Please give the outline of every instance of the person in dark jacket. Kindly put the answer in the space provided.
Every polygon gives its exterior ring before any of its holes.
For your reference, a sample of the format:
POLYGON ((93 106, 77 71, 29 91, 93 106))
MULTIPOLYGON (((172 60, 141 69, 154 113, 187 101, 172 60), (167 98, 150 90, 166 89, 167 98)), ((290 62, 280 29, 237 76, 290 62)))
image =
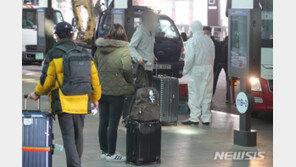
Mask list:
MULTIPOLYGON (((226 76, 225 81, 226 79, 226 102, 228 102, 229 92, 228 93, 229 86, 228 67, 228 58, 227 60, 228 52, 228 37, 225 38, 224 41, 220 42, 214 39, 214 37, 211 37, 215 45, 215 54, 214 73, 214 79, 213 92, 213 96, 215 93, 217 84, 221 70, 224 69, 226 76)), ((211 36, 211 27, 207 26, 209 27, 204 27, 204 33, 210 36, 211 36)))
POLYGON ((132 70, 132 62, 130 54, 128 39, 125 31, 123 27, 119 24, 114 24, 110 29, 105 39, 97 39, 96 42, 97 49, 94 56, 95 62, 97 66, 102 89, 102 96, 99 107, 100 112, 99 138, 100 148, 102 152, 99 158, 109 161, 122 162, 126 160, 125 156, 115 153, 116 149, 117 132, 120 119, 122 112, 123 105, 124 99, 124 95, 133 94, 134 92, 134 83, 132 70))
MULTIPOLYGON (((211 34, 212 29, 211 28, 210 26, 206 26, 204 27, 203 28, 204 34, 210 36, 210 37, 212 40, 215 46, 215 56, 214 65, 214 69, 215 71, 215 66, 217 66, 217 63, 218 65, 221 57, 221 42, 216 40, 211 34)), ((215 91, 216 90, 212 91, 215 92, 215 91)))
POLYGON ((223 68, 225 72, 226 76, 225 81, 226 79, 226 101, 228 104, 229 100, 229 93, 230 79, 228 75, 228 36, 222 41, 221 46, 221 56, 219 60, 217 65, 214 70, 214 92, 215 94, 216 87, 220 73, 222 69, 223 68))

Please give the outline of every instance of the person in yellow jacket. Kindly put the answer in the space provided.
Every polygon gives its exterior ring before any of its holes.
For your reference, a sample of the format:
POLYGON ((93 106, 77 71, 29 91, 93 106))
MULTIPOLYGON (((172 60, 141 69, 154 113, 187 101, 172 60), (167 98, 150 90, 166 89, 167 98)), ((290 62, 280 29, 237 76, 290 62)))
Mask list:
POLYGON ((101 97, 101 86, 99 81, 98 72, 93 61, 91 61, 91 75, 90 73, 92 91, 90 95, 64 95, 60 85, 63 87, 63 56, 65 52, 58 48, 61 46, 66 49, 71 50, 77 45, 72 41, 73 37, 73 28, 68 22, 61 22, 56 25, 55 33, 58 41, 48 53, 47 53, 39 83, 36 87, 34 92, 29 95, 29 99, 37 100, 41 95, 48 94, 50 98, 51 113, 57 114, 62 135, 65 149, 68 167, 81 167, 81 158, 83 150, 83 131, 85 114, 90 113, 92 109, 98 108, 98 102, 101 97), (90 107, 90 103, 93 103, 93 107, 90 107))

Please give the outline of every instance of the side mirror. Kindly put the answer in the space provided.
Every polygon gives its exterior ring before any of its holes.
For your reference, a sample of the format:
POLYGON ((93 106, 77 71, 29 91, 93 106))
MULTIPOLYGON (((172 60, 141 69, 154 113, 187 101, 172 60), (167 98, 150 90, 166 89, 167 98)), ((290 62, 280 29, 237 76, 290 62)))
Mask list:
POLYGON ((188 38, 187 39, 187 35, 184 31, 183 33, 182 31, 181 36, 184 42, 186 42, 188 38))

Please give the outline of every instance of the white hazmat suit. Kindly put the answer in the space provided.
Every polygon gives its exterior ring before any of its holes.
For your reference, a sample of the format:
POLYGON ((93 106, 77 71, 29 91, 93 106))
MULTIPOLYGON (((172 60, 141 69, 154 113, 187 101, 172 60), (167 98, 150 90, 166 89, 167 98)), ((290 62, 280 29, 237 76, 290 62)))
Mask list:
POLYGON ((193 122, 199 122, 199 116, 204 124, 205 123, 211 122, 211 114, 210 107, 212 99, 213 87, 213 69, 215 54, 215 49, 214 44, 210 37, 204 34, 202 24, 198 21, 194 21, 191 26, 193 34, 192 38, 187 41, 185 51, 185 63, 183 71, 183 75, 188 75, 188 87, 189 97, 188 104, 191 111, 189 120, 193 122))

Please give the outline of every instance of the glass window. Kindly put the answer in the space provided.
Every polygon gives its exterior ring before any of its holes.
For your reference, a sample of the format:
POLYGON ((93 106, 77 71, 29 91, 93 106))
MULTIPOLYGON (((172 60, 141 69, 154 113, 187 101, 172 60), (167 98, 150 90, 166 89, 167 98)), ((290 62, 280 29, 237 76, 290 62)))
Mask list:
POLYGON ((262 17, 261 38, 264 39, 273 39, 273 0, 261 0, 262 10, 262 17))
POLYGON ((104 17, 103 25, 102 29, 105 30, 109 30, 112 23, 112 19, 111 14, 107 14, 109 15, 106 15, 105 19, 104 17))
POLYGON ((232 16, 231 21, 231 66, 237 68, 246 68, 247 62, 247 20, 247 16, 232 16))
POLYGON ((138 17, 134 17, 134 28, 136 29, 141 23, 141 19, 138 17))
POLYGON ((215 4, 217 2, 214 0, 209 0, 209 4, 215 4))
POLYGON ((161 39, 172 40, 179 41, 180 39, 179 34, 177 32, 175 27, 174 26, 169 20, 165 19, 160 19, 159 22, 158 29, 157 27, 156 34, 156 40, 161 39))
POLYGON ((54 23, 55 24, 57 24, 64 21, 63 18, 62 14, 60 13, 62 12, 55 12, 54 23))
POLYGON ((37 28, 37 26, 36 11, 34 10, 23 10, 22 21, 22 28, 29 29, 33 29, 37 28))

